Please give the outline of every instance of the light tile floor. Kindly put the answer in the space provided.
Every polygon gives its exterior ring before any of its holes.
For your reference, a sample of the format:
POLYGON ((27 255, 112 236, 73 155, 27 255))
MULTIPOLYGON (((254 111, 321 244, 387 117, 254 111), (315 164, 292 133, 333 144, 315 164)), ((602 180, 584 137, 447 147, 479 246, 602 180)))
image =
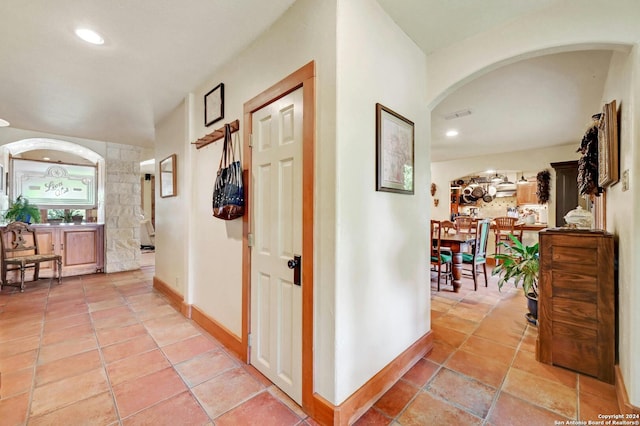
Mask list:
MULTIPOLYGON (((7 425, 252 425, 316 425, 301 409, 251 367, 242 363, 208 334, 173 309, 164 297, 152 289, 153 262, 142 262, 146 265, 138 271, 64 278, 62 286, 45 280, 29 284, 24 294, 7 287, 0 294, 0 425, 7 425)), ((608 414, 617 412, 614 387, 569 371, 537 363, 534 356, 536 330, 524 321, 525 302, 518 290, 497 293, 495 283, 474 293, 471 282, 466 280, 461 293, 432 291, 432 315, 435 344, 433 352, 421 360, 358 421, 359 425, 389 425, 499 424, 553 425, 555 420, 596 418, 598 413, 608 414)))

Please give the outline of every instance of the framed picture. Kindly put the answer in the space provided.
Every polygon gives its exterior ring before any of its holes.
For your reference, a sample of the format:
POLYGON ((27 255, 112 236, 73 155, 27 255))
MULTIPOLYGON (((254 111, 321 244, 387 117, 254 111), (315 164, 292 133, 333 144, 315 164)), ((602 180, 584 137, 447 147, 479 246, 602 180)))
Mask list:
POLYGON ((603 110, 598 127, 598 186, 605 188, 619 181, 619 163, 617 117, 616 101, 614 99, 612 102, 604 105, 603 110))
POLYGON ((176 154, 173 154, 159 162, 160 182, 160 195, 162 198, 176 196, 177 194, 177 189, 176 184, 177 180, 176 159, 176 154))
POLYGON ((414 194, 414 123, 402 116, 378 103, 376 109, 376 190, 408 194, 414 194))
POLYGON ((204 97, 205 126, 209 126, 214 123, 224 118, 224 84, 220 82, 220 84, 207 93, 204 97))

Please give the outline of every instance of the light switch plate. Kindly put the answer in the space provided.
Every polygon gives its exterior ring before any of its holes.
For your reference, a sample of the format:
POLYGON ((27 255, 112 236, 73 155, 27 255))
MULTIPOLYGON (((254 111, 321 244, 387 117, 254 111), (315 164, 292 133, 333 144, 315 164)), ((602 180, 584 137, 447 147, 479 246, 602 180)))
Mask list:
POLYGON ((622 178, 622 191, 626 191, 629 190, 629 170, 627 169, 623 171, 622 178))

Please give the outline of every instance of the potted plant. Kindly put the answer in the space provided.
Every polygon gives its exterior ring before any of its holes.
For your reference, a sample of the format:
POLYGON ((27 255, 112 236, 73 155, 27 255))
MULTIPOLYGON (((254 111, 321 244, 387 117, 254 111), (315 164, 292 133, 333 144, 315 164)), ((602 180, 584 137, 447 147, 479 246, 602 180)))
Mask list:
POLYGON ((71 218, 73 223, 76 224, 81 224, 84 218, 80 210, 75 210, 71 211, 71 218))
POLYGON ((47 213, 47 222, 51 224, 52 225, 57 225, 63 222, 64 218, 64 213, 62 210, 56 209, 50 209, 47 213))
POLYGON ((28 223, 32 222, 36 223, 40 222, 41 217, 38 207, 29 203, 29 200, 21 195, 19 195, 6 212, 4 218, 10 221, 20 221, 28 223))
POLYGON ((521 283, 524 294, 528 300, 529 314, 526 315, 528 321, 535 325, 537 321, 538 284, 539 274, 539 247, 538 243, 531 246, 525 246, 516 238, 512 234, 509 236, 513 244, 502 242, 498 244, 505 248, 505 253, 499 253, 495 255, 497 266, 493 269, 492 275, 499 275, 498 287, 501 291, 503 285, 512 278, 515 288, 521 283))

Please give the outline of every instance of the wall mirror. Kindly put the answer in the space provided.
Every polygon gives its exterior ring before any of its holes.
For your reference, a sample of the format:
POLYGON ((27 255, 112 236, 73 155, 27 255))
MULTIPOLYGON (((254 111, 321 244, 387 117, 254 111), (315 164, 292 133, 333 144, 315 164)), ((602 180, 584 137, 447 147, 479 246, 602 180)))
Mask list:
POLYGON ((177 196, 176 177, 176 154, 173 154, 159 162, 160 178, 160 196, 164 198, 167 197, 177 196))

